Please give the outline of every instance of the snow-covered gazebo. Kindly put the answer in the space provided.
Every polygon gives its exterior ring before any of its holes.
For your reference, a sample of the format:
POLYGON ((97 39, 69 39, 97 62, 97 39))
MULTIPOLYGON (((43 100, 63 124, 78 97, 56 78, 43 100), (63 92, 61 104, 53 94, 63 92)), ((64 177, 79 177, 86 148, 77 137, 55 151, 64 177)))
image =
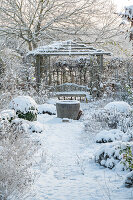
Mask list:
MULTIPOLYGON (((36 76, 36 80, 38 85, 39 86, 41 82, 41 69, 44 68, 49 72, 49 83, 50 85, 51 73, 54 77, 54 72, 51 68, 51 64, 50 60, 51 56, 78 56, 76 57, 83 56, 97 56, 98 61, 99 65, 99 69, 103 70, 103 56, 106 55, 111 55, 111 53, 109 52, 105 52, 104 50, 100 50, 86 45, 82 43, 78 43, 70 40, 66 41, 54 42, 53 43, 48 45, 39 47, 36 49, 28 53, 28 56, 33 56, 35 59, 36 76)), ((58 74, 57 75, 58 77, 58 74)))

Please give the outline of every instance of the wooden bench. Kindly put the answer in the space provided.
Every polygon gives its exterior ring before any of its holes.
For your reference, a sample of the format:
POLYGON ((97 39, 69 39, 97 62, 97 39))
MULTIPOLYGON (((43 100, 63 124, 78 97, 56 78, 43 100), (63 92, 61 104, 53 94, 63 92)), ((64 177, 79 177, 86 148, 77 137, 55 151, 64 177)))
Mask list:
POLYGON ((84 100, 87 101, 90 99, 90 89, 86 86, 79 85, 72 83, 63 83, 65 84, 58 85, 53 88, 56 98, 57 96, 59 100, 63 97, 64 101, 66 98, 70 98, 72 101, 73 97, 75 100, 79 97, 81 102, 82 99, 86 99, 84 100))

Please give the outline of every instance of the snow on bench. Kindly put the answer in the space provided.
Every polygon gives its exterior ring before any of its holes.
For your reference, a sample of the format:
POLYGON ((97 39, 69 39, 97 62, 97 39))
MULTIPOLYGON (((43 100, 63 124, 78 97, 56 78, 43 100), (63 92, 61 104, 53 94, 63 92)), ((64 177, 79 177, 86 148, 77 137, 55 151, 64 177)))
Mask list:
POLYGON ((79 85, 72 83, 66 83, 59 85, 55 86, 54 90, 55 92, 55 96, 57 96, 60 101, 61 96, 62 98, 63 96, 64 100, 69 97, 70 97, 72 100, 74 96, 75 100, 76 100, 77 97, 80 97, 80 100, 82 100, 82 97, 86 99, 84 100, 88 101, 90 98, 90 89, 86 86, 79 85))

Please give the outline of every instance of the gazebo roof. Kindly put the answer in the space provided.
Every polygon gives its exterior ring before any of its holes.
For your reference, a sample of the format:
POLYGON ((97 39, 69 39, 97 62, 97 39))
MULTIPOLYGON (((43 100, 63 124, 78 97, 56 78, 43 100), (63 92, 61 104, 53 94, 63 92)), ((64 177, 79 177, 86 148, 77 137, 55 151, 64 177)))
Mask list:
POLYGON ((111 53, 109 52, 105 52, 104 50, 96 49, 92 47, 86 45, 82 43, 78 43, 71 41, 73 40, 68 40, 66 41, 60 41, 54 42, 51 44, 39 47, 38 48, 34 50, 29 52, 28 55, 34 55, 32 56, 41 55, 49 55, 54 56, 61 55, 65 56, 76 55, 111 55, 111 53))

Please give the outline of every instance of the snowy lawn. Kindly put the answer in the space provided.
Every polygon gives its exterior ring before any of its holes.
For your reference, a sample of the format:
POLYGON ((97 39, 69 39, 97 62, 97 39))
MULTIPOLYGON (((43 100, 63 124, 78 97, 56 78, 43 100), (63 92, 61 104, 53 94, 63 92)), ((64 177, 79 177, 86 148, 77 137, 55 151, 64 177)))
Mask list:
POLYGON ((82 104, 82 109, 85 115, 78 121, 72 121, 63 123, 61 119, 57 118, 56 115, 52 115, 42 114, 38 115, 38 122, 41 123, 44 128, 44 132, 36 135, 42 144, 40 149, 44 149, 45 154, 44 156, 44 160, 41 161, 39 167, 35 165, 34 170, 39 174, 39 178, 35 181, 34 190, 34 195, 28 198, 28 200, 84 200, 120 200, 133 199, 132 188, 126 188, 123 184, 124 179, 126 172, 117 171, 114 169, 110 170, 99 165, 94 162, 94 153, 104 144, 99 144, 95 142, 95 135, 100 127, 96 127, 90 128, 90 132, 85 131, 85 126, 88 122, 89 116, 94 113, 97 108, 99 103, 92 103, 85 104, 87 103, 82 104))

